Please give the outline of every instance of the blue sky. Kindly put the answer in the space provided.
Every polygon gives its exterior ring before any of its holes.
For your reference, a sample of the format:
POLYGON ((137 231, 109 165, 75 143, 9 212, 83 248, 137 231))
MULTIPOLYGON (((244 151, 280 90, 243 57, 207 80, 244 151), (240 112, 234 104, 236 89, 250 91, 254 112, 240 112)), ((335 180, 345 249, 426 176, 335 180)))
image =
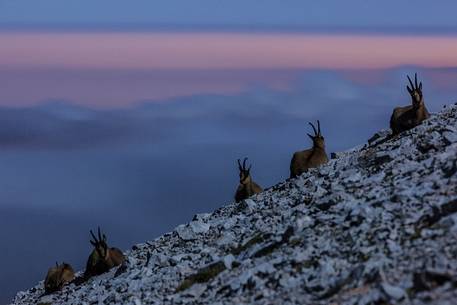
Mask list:
POLYGON ((342 1, 338 0, 316 1, 302 1, 296 0, 280 1, 264 0, 260 1, 246 0, 217 1, 211 0, 189 1, 170 0, 162 1, 139 0, 135 1, 107 0, 80 0, 76 1, 46 0, 35 1, 25 0, 0 0, 0 26, 43 26, 56 27, 64 25, 71 25, 77 27, 97 26, 118 27, 136 25, 147 27, 162 26, 191 26, 262 27, 341 27, 432 27, 457 27, 457 19, 455 15, 457 3, 450 0, 434 1, 418 0, 414 1, 392 0, 379 1, 363 0, 342 1))

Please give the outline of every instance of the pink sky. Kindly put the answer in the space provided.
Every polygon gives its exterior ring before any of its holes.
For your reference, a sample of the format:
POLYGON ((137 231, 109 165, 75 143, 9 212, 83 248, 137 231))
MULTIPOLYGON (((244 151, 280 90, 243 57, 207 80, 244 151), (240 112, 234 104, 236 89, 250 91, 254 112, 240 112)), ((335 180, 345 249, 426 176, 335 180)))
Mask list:
POLYGON ((334 35, 238 33, 11 33, 0 33, 0 67, 29 68, 36 67, 59 68, 136 69, 266 69, 329 68, 333 69, 346 68, 387 68, 406 64, 433 67, 457 66, 457 39, 453 37, 401 36, 334 35))
POLYGON ((52 100, 62 100, 94 107, 127 106, 136 102, 170 98, 200 94, 235 94, 248 90, 253 86, 264 86, 276 89, 286 89, 296 78, 298 73, 294 71, 271 71, 267 72, 256 70, 233 70, 229 71, 217 70, 206 71, 202 70, 157 70, 147 71, 143 70, 121 69, 69 69, 0 69, 0 105, 17 106, 27 106, 52 100))
POLYGON ((248 89, 254 85, 285 89, 294 81, 299 70, 316 68, 331 69, 375 69, 368 80, 367 75, 347 74, 352 81, 370 83, 375 83, 383 77, 375 70, 407 65, 427 67, 457 67, 457 37, 418 36, 318 35, 307 34, 265 33, 50 33, 0 32, 0 105, 21 106, 30 105, 53 99, 59 99, 97 107, 123 106, 140 101, 209 93, 234 94, 248 89))

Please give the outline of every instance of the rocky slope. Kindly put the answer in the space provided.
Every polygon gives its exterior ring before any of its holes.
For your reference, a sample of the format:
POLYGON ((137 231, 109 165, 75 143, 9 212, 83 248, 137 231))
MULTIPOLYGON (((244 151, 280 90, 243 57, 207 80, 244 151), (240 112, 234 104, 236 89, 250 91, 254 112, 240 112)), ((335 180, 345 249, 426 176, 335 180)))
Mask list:
POLYGON ((211 213, 196 215, 190 223, 183 225, 153 241, 137 245, 125 253, 128 258, 126 264, 104 275, 93 278, 81 286, 69 285, 59 293, 43 296, 42 282, 28 291, 18 293, 13 304, 271 304, 394 304, 398 303, 419 304, 457 304, 457 105, 446 108, 419 126, 390 140, 387 132, 380 132, 365 145, 335 156, 327 165, 308 172, 296 179, 285 181, 240 204, 230 204, 211 213))

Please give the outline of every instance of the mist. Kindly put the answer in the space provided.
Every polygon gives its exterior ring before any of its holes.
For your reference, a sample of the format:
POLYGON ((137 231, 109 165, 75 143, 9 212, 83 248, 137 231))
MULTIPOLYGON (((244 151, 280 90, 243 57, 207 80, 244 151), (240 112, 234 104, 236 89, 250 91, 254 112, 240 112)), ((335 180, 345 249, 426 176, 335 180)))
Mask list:
POLYGON ((453 83, 437 81, 439 72, 457 76, 456 69, 412 69, 407 67, 380 71, 346 71, 312 70, 301 71, 288 88, 282 90, 260 85, 236 94, 203 94, 156 101, 143 100, 128 108, 93 109, 62 100, 55 100, 35 106, 18 108, 0 107, 0 239, 3 244, 0 259, 2 266, 0 303, 10 300, 16 291, 33 285, 44 278, 47 268, 57 261, 70 262, 78 271, 83 269, 90 250, 89 230, 100 226, 107 234, 110 244, 125 250, 138 243, 153 239, 184 222, 190 221, 194 214, 211 211, 232 201, 238 181, 236 159, 249 157, 254 179, 265 188, 288 178, 290 158, 294 151, 305 149, 311 144, 305 133, 310 132, 309 121, 320 120, 328 152, 341 151, 365 142, 374 132, 387 127, 393 106, 409 104, 410 100, 406 91, 406 74, 417 70, 423 82, 427 107, 433 112, 454 101, 457 91, 453 83), (374 72, 379 76, 372 81, 374 72))

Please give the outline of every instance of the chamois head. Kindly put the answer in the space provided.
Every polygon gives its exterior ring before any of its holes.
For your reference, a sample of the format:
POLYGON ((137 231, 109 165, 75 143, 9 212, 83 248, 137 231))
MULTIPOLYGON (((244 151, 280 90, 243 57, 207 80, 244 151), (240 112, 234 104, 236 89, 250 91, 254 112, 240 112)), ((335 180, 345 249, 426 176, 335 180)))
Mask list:
POLYGON ((244 158, 242 165, 240 159, 238 159, 238 165, 240 173, 239 172, 240 178, 240 184, 244 184, 243 185, 247 184, 251 181, 250 170, 252 165, 250 165, 247 169, 246 166, 246 162, 248 159, 249 158, 244 158))
POLYGON ((308 133, 306 134, 312 139, 313 143, 313 148, 319 148, 324 149, 325 147, 324 137, 321 135, 320 122, 321 121, 317 120, 318 129, 316 130, 315 126, 310 122, 309 123, 313 129, 314 131, 314 136, 308 133))
POLYGON ((108 247, 105 234, 101 234, 100 228, 98 228, 98 239, 95 235, 91 230, 90 233, 93 239, 89 241, 94 247, 94 248, 89 257, 86 265, 86 269, 84 274, 84 278, 87 279, 95 275, 99 275, 110 270, 112 268, 121 264, 125 259, 123 254, 121 250, 112 247, 108 247))
POLYGON ((94 247, 98 255, 101 259, 107 259, 108 257, 108 247, 105 234, 101 234, 100 227, 98 227, 98 240, 97 238, 91 230, 90 231, 91 237, 92 235, 93 240, 90 240, 90 242, 94 247))
POLYGON ((60 266, 56 261, 56 266, 49 269, 46 277, 44 283, 45 293, 47 294, 52 293, 59 290, 66 284, 70 282, 74 279, 74 271, 72 267, 66 263, 62 263, 60 266))
POLYGON ((417 77, 417 73, 415 73, 415 77, 414 84, 408 74, 407 76, 408 80, 409 80, 410 86, 407 85, 407 89, 410 95, 411 95, 413 107, 417 108, 421 107, 424 103, 423 101, 422 86, 422 82, 418 83, 417 77))

